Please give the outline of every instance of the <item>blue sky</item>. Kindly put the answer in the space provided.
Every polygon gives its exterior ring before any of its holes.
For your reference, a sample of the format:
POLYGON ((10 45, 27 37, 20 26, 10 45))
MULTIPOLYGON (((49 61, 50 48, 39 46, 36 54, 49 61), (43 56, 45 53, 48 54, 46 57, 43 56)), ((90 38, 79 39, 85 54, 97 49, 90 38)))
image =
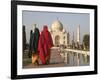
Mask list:
POLYGON ((66 29, 66 32, 67 30, 70 34, 71 39, 72 39, 73 33, 74 31, 75 41, 76 39, 76 31, 79 24, 80 26, 80 33, 81 41, 82 43, 83 35, 85 34, 89 34, 90 32, 90 22, 89 18, 90 20, 90 15, 85 13, 86 14, 78 13, 69 13, 65 12, 67 13, 61 12, 63 13, 59 12, 45 12, 41 11, 43 12, 29 11, 23 11, 22 20, 22 24, 26 26, 26 32, 27 42, 29 42, 29 35, 31 34, 29 34, 33 24, 37 24, 37 26, 39 29, 41 31, 43 27, 43 25, 48 25, 48 26, 50 29, 52 24, 55 20, 59 19, 63 25, 64 29, 66 29))

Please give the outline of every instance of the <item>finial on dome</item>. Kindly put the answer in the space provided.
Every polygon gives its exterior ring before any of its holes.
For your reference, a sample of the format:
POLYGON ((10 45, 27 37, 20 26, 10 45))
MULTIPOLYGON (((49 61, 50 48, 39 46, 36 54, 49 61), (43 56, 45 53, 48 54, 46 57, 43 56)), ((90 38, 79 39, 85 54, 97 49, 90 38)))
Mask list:
POLYGON ((58 20, 59 20, 58 16, 57 19, 58 20))
POLYGON ((57 21, 60 21, 60 19, 61 18, 57 17, 57 21))

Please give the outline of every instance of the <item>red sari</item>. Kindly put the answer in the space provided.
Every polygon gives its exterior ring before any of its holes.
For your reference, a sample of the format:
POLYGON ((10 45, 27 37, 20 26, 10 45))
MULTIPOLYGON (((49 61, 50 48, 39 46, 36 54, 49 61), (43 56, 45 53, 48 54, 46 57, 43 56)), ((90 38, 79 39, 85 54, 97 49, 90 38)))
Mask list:
POLYGON ((50 60, 50 49, 53 45, 53 43, 51 35, 49 31, 48 32, 48 28, 49 27, 45 26, 44 25, 43 30, 40 35, 39 40, 38 48, 40 60, 41 60, 42 64, 46 64, 46 62, 49 58, 50 60))

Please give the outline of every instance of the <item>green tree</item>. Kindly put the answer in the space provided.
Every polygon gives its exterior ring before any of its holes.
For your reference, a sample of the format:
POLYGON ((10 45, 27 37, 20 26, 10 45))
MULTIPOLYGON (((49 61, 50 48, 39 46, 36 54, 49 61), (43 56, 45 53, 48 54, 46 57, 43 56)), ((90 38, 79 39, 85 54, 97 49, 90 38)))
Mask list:
POLYGON ((23 52, 26 48, 26 37, 25 26, 23 24, 23 52))
POLYGON ((89 47, 90 43, 90 38, 89 34, 85 34, 83 38, 83 44, 86 50, 90 50, 89 49, 90 45, 89 47))

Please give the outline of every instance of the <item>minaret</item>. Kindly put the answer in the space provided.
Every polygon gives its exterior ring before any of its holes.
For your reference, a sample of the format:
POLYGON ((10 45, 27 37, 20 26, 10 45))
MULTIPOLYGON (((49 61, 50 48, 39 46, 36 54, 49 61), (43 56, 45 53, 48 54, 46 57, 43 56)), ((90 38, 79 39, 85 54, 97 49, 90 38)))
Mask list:
POLYGON ((73 33, 73 43, 74 41, 74 31, 73 33))
POLYGON ((77 28, 77 42, 80 43, 80 24, 77 28))
POLYGON ((70 42, 70 35, 68 31, 67 36, 67 43, 69 46, 70 42))
POLYGON ((73 35, 72 44, 72 48, 75 48, 74 37, 74 33, 73 31, 73 35))

